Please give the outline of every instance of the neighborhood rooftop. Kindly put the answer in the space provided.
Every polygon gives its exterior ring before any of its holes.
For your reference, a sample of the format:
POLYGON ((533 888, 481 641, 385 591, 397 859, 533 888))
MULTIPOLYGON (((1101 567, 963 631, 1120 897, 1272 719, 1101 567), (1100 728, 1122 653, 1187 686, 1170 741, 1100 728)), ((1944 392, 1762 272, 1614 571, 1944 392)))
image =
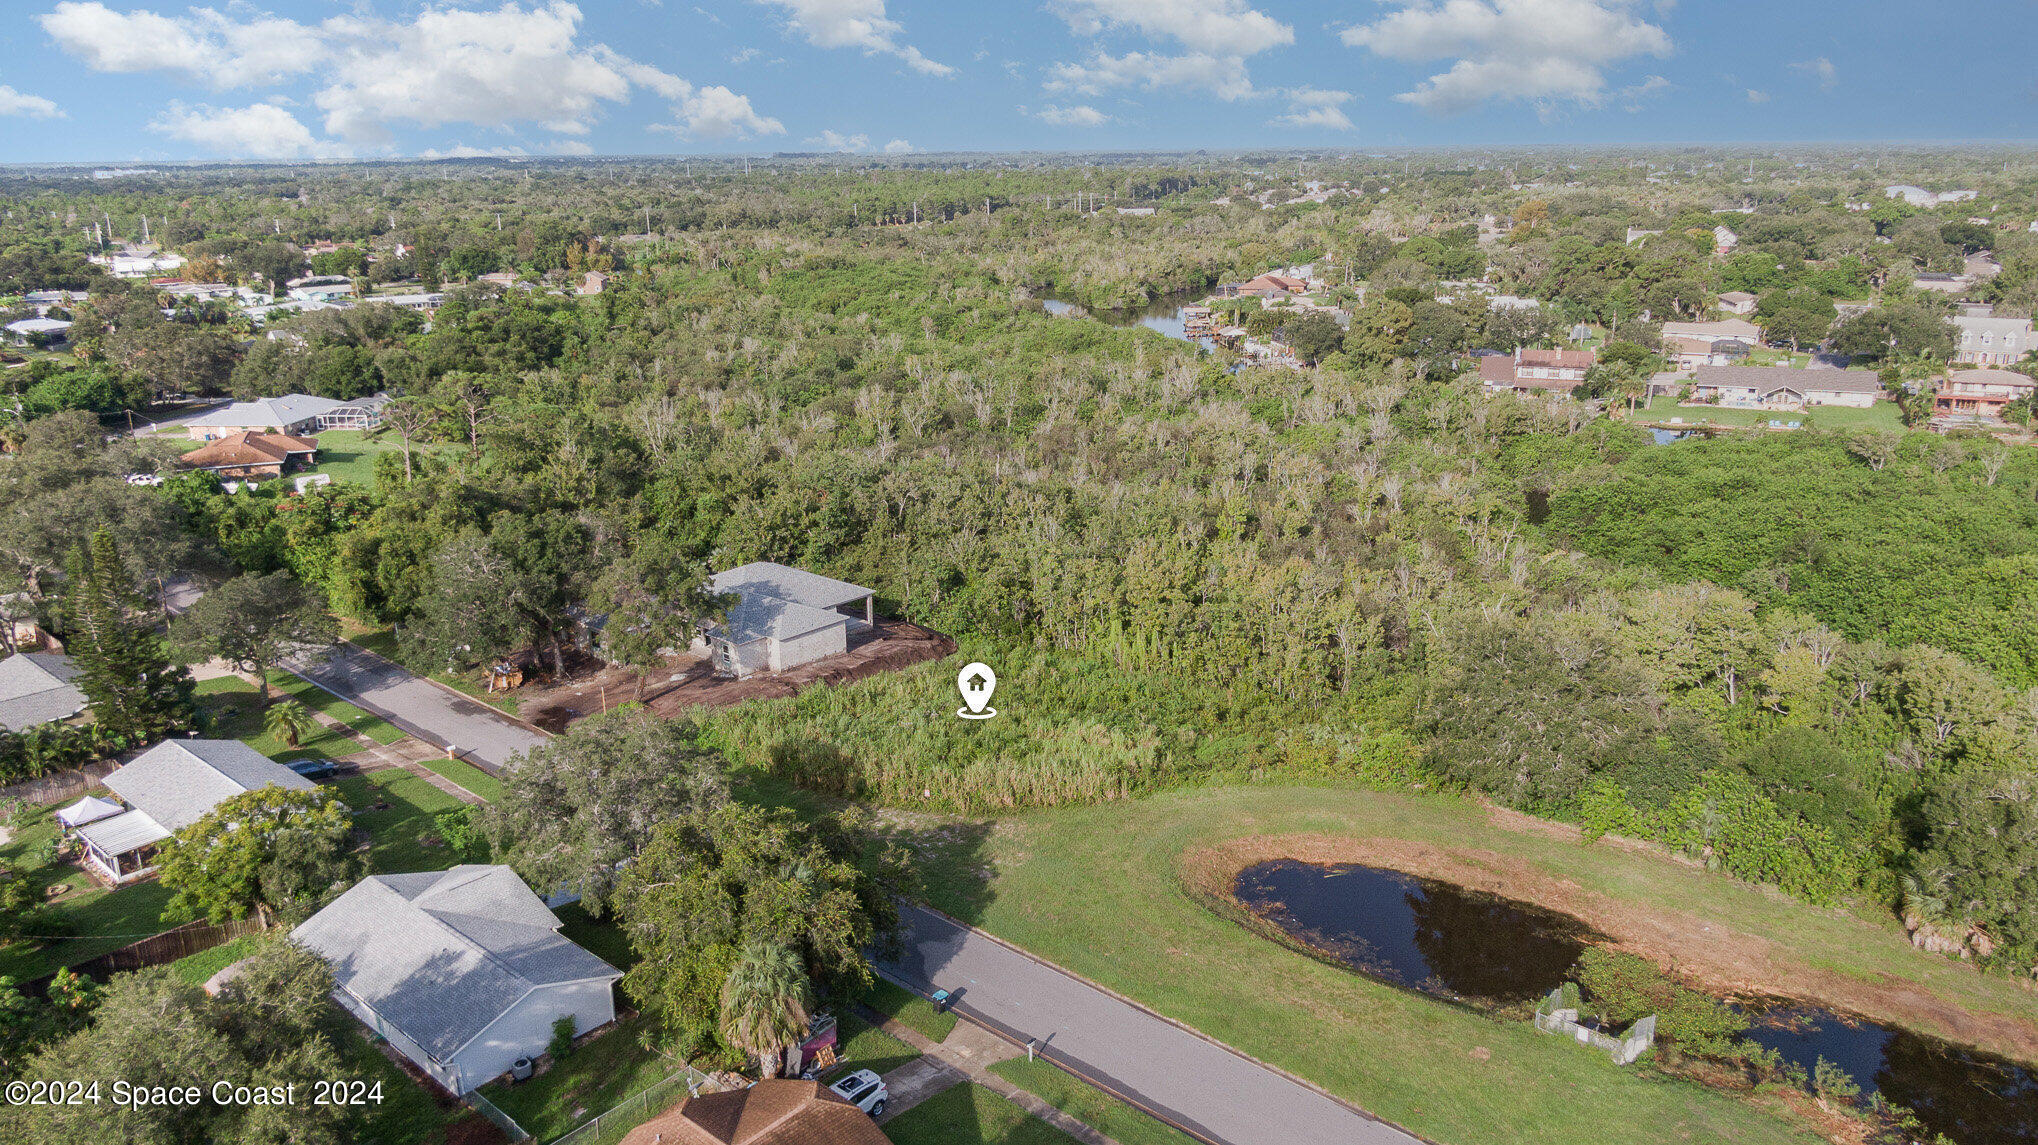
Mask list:
POLYGON ((75 716, 87 706, 87 697, 72 683, 82 672, 69 657, 60 653, 30 652, 17 654, 0 661, 0 729, 16 731, 75 716))
POLYGON ((131 806, 143 812, 172 833, 200 819, 219 803, 240 793, 272 785, 294 790, 315 790, 315 785, 238 740, 166 740, 109 774, 103 782, 131 806))
POLYGON ((620 978, 622 972, 557 933, 561 922, 509 867, 464 864, 443 872, 368 876, 291 933, 293 938, 332 963, 339 988, 441 1061, 448 1061, 531 991, 542 986, 620 978))

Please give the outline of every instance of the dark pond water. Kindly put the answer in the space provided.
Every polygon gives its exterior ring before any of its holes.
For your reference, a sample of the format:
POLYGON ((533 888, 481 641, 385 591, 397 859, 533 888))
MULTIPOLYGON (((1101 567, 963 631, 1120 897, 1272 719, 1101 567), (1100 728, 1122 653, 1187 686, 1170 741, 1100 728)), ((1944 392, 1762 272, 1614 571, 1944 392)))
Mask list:
MULTIPOLYGON (((1144 326, 1168 336, 1186 341, 1185 323, 1181 312, 1185 307, 1197 304, 1210 293, 1206 288, 1174 292, 1158 296, 1144 306, 1119 309, 1095 308, 1086 311, 1087 317, 1105 324, 1119 327, 1144 326)), ((1042 305, 1050 314, 1063 315, 1080 308, 1074 301, 1049 295, 1042 298, 1042 305)))
MULTIPOLYGON (((1233 893, 1247 908, 1305 944, 1371 977, 1441 997, 1490 1005, 1534 1002, 1565 981, 1584 946, 1599 937, 1578 920, 1559 913, 1396 872, 1350 864, 1324 865, 1277 859, 1239 872, 1233 893)), ((1914 1111, 1926 1126, 1962 1145, 2033 1145, 2038 1142, 2038 1070, 1900 1029, 1848 1018, 1814 1007, 1779 1000, 1751 1007, 1759 1016, 1748 1037, 1811 1072, 1821 1056, 1845 1069, 1863 1089, 1914 1111)))

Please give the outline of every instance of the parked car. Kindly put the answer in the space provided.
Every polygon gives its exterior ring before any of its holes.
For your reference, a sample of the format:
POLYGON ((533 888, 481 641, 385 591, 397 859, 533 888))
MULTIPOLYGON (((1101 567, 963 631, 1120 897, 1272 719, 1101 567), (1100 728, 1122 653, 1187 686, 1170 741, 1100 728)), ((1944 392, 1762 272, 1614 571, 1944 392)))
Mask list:
POLYGON ((882 1079, 871 1070, 863 1069, 846 1075, 830 1085, 831 1091, 874 1117, 880 1116, 884 1110, 889 1091, 882 1079))
POLYGON ((287 762, 285 766, 303 778, 316 782, 332 778, 340 774, 340 766, 328 760, 309 758, 301 758, 287 762))

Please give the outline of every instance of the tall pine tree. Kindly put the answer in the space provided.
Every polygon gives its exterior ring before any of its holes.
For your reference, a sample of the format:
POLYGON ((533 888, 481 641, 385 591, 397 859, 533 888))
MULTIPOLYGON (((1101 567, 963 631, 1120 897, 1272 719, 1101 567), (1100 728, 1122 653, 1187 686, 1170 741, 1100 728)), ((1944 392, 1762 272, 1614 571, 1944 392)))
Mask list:
POLYGON ((91 702, 94 718, 107 735, 143 744, 194 726, 193 682, 186 667, 171 664, 161 639, 144 617, 143 603, 129 582, 115 539, 103 529, 75 550, 70 561, 66 606, 72 626, 65 649, 82 671, 77 683, 91 702))

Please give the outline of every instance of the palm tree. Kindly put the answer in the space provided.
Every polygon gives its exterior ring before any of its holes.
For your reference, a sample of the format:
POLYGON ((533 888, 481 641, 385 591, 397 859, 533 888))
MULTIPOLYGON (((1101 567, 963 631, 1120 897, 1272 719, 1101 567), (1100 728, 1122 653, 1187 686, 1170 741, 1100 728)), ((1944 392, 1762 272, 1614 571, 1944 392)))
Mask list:
POLYGON ((298 701, 291 700, 270 706, 264 718, 266 731, 291 748, 297 747, 305 736, 317 733, 319 725, 310 710, 298 701))
POLYGON ((724 982, 721 998, 720 1026, 723 1039, 733 1047, 754 1054, 759 1060, 763 1078, 775 1077, 786 1048, 797 1045, 808 1034, 810 985, 804 966, 794 950, 777 944, 758 942, 745 947, 724 982))

